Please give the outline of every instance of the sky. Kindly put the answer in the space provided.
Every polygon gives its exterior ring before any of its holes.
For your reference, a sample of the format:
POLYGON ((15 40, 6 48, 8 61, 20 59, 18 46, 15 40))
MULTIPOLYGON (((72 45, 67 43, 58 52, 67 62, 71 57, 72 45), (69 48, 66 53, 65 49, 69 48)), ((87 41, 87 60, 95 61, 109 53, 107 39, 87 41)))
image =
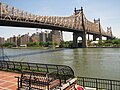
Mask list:
MULTIPOLYGON (((100 18, 102 27, 104 30, 105 31, 108 29, 106 28, 112 26, 113 35, 119 38, 120 38, 120 0, 0 0, 0 2, 5 3, 3 4, 8 4, 10 6, 14 6, 16 8, 20 8, 18 9, 23 10, 29 12, 33 14, 39 15, 50 16, 69 16, 73 14, 74 10, 74 8, 80 9, 81 7, 82 6, 84 10, 84 13, 86 17, 89 21, 93 21, 95 17, 96 19, 99 18, 100 18)), ((4 37, 6 38, 10 37, 14 35, 18 35, 21 34, 21 35, 25 34, 29 32, 31 34, 36 32, 36 29, 30 28, 6 27, 0 26, 0 37, 4 37)), ((65 41, 73 40, 72 39, 72 33, 67 32, 63 32, 63 37, 65 41)), ((40 32, 41 30, 42 29, 37 30, 40 32)))

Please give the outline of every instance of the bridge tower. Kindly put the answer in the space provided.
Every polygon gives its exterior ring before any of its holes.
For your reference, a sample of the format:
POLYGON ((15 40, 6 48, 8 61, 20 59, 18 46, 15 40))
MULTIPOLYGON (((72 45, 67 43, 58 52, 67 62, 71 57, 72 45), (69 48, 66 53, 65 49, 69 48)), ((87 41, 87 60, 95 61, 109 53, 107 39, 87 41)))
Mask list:
MULTIPOLYGON (((85 29, 84 21, 84 17, 83 8, 81 6, 81 9, 77 10, 76 11, 76 7, 74 11, 75 15, 76 15, 81 12, 82 18, 82 26, 83 32, 73 32, 73 47, 77 48, 78 46, 77 40, 80 35, 82 38, 82 47, 85 48, 87 47, 87 42, 86 35, 87 33, 85 29)), ((75 19, 75 24, 76 22, 76 17, 75 19)))
POLYGON ((96 38, 99 38, 99 42, 101 45, 102 41, 102 33, 101 29, 100 18, 97 19, 99 20, 95 20, 94 18, 94 23, 98 24, 99 35, 93 35, 93 41, 96 41, 96 38))
POLYGON ((107 27, 107 33, 109 33, 111 37, 107 37, 107 40, 109 40, 113 39, 113 36, 111 27, 107 27))

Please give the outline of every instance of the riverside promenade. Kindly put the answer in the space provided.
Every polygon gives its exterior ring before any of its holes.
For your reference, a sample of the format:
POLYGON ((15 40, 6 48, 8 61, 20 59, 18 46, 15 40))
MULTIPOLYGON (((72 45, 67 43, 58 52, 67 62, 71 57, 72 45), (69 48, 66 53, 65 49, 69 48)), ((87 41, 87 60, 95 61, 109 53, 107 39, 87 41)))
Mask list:
POLYGON ((0 90, 16 90, 17 86, 17 78, 14 77, 16 76, 20 76, 20 74, 16 73, 8 72, 4 71, 0 71, 0 90))

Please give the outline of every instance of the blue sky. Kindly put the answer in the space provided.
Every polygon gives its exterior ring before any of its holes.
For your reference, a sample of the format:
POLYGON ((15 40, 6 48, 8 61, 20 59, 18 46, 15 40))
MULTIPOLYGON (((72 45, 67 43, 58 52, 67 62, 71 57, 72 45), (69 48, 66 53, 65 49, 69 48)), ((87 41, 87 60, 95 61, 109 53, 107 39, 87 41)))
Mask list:
MULTIPOLYGON (((70 16, 72 14, 75 7, 78 8, 83 7, 85 15, 86 16, 88 20, 93 21, 94 18, 99 18, 101 19, 101 23, 104 30, 106 31, 107 26, 111 26, 113 31, 114 36, 119 37, 120 39, 120 0, 0 0, 0 2, 5 3, 3 4, 8 4, 9 6, 13 6, 20 9, 31 13, 34 14, 49 16, 70 16)), ((22 28, 4 27, 0 27, 0 37, 9 37, 15 35, 28 33, 33 33, 37 30, 34 29, 28 28, 22 28)), ((64 39, 67 40, 71 40, 72 38, 72 33, 64 33, 64 39)), ((39 32, 41 30, 40 28, 39 32)))

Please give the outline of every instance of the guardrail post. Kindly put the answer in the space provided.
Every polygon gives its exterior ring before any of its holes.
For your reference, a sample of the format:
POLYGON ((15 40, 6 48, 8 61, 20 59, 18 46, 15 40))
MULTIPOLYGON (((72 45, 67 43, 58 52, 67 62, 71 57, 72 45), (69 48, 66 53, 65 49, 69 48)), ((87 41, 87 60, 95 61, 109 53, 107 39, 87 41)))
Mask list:
POLYGON ((2 52, 3 62, 5 60, 4 53, 4 49, 2 45, 2 52))
POLYGON ((6 66, 7 71, 9 68, 9 64, 7 63, 10 63, 6 61, 7 67, 6 66))
POLYGON ((48 74, 49 73, 48 66, 46 64, 46 68, 48 74))
POLYGON ((20 66, 22 71, 22 65, 20 61, 20 66))
POLYGON ((20 86, 18 87, 22 88, 22 83, 23 73, 23 71, 19 81, 20 82, 20 86))
POLYGON ((18 85, 17 90, 20 90, 20 86, 19 85, 20 81, 20 77, 16 77, 16 76, 14 77, 18 79, 18 83, 17 81, 18 85))
POLYGON ((110 87, 111 89, 109 90, 112 90, 112 81, 110 79, 110 87))
POLYGON ((19 84, 20 80, 19 82, 19 76, 18 79, 18 90, 20 90, 19 84))
POLYGON ((96 78, 96 90, 98 90, 98 83, 96 78))
POLYGON ((29 71, 30 70, 30 66, 28 62, 27 64, 28 64, 29 71))
POLYGON ((14 62, 12 62, 14 67, 14 70, 16 70, 14 62))
MULTIPOLYGON (((31 76, 30 74, 29 83, 29 90, 31 90, 31 76)), ((31 72, 31 74, 32 74, 32 73, 31 72)))
POLYGON ((63 69, 61 69, 64 75, 63 77, 64 79, 64 83, 66 83, 66 77, 65 73, 63 69))
POLYGON ((83 87, 85 87, 84 76, 83 78, 83 87))
POLYGON ((39 71, 38 63, 37 65, 36 63, 37 71, 39 71))

